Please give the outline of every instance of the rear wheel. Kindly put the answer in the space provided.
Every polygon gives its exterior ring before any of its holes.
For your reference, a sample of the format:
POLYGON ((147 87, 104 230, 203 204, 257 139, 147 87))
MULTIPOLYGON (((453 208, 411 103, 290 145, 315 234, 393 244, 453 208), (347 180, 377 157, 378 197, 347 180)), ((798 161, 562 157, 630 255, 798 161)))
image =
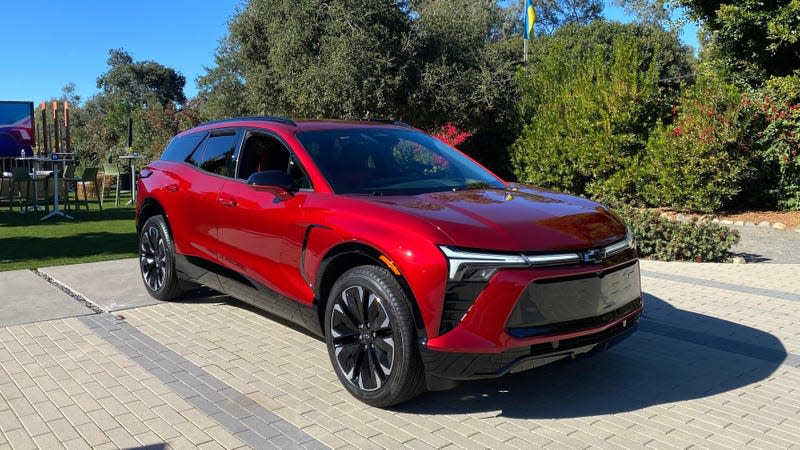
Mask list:
POLYGON ((139 250, 140 270, 145 287, 149 294, 153 297, 160 300, 170 300, 178 298, 184 293, 185 285, 178 276, 175 267, 174 245, 165 220, 162 215, 156 215, 147 219, 141 229, 139 239, 139 250))
POLYGON ((335 371, 342 384, 354 397, 367 404, 378 407, 386 407, 406 401, 420 394, 424 389, 424 372, 417 345, 413 318, 408 300, 397 282, 387 270, 376 266, 359 266, 344 273, 334 285, 326 305, 325 326, 327 347, 335 371))

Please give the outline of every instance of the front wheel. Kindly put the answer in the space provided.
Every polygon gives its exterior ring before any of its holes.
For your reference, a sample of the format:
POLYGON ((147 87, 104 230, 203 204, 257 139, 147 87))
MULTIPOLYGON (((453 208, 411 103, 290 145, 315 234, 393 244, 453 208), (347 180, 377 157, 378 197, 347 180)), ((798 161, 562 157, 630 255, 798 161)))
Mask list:
POLYGON ((398 283, 388 271, 378 266, 360 266, 345 272, 334 285, 326 305, 325 326, 327 348, 335 371, 340 381, 349 392, 360 401, 376 407, 386 407, 406 401, 420 394, 424 389, 424 372, 417 345, 413 316, 407 299, 398 283))
POLYGON ((139 239, 139 250, 140 270, 145 287, 151 297, 161 300, 172 300, 181 296, 184 292, 183 284, 179 278, 175 269, 174 247, 170 232, 165 220, 162 215, 156 215, 147 219, 141 229, 139 239))

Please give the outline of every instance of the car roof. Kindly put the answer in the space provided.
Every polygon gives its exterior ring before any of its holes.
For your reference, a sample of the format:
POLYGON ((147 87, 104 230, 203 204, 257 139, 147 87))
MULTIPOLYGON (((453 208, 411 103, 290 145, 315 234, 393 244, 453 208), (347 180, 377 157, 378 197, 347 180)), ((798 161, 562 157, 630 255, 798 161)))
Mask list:
POLYGON ((183 132, 178 135, 189 134, 195 132, 231 127, 246 126, 258 127, 268 124, 272 127, 282 128, 288 131, 319 131, 373 127, 402 128, 407 129, 411 128, 408 124, 390 119, 339 120, 329 119, 307 119, 293 120, 288 118, 275 116, 253 116, 251 117, 238 117, 206 122, 183 132))

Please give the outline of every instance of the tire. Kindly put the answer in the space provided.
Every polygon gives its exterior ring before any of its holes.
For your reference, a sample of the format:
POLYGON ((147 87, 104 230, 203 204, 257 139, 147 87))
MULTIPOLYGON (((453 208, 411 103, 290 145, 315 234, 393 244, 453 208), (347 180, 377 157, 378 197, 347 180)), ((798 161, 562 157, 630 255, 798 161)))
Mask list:
POLYGON ((325 317, 325 333, 328 352, 334 369, 340 381, 350 394, 364 403, 377 407, 386 407, 402 403, 422 393, 425 388, 424 368, 419 354, 413 317, 409 302, 399 284, 386 269, 376 266, 359 266, 345 272, 334 284, 326 304, 325 317))
POLYGON ((172 238, 163 215, 155 215, 147 219, 141 229, 139 237, 139 250, 140 272, 146 289, 150 296, 159 300, 173 300, 179 298, 185 291, 185 283, 178 277, 175 265, 174 247, 172 238))

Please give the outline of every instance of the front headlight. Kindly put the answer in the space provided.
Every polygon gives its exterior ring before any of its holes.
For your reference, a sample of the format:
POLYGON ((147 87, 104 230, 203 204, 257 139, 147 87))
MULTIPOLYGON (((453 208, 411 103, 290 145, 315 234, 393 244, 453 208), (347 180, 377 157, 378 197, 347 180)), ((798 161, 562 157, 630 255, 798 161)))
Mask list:
POLYGON ((635 240, 632 231, 629 227, 625 238, 606 247, 596 248, 578 252, 572 252, 541 254, 508 254, 467 251, 440 245, 439 247, 448 260, 448 279, 452 282, 487 282, 499 269, 508 268, 543 267, 582 263, 598 263, 607 258, 635 247, 635 240))
POLYGON ((603 258, 607 257, 612 256, 625 250, 631 249, 635 248, 635 239, 632 231, 630 227, 627 228, 626 238, 618 242, 608 246, 603 249, 604 253, 603 258))
POLYGON ((449 268, 448 277, 450 281, 461 281, 484 282, 489 280, 498 269, 512 267, 526 267, 529 265, 527 260, 521 255, 510 255, 486 253, 471 252, 454 249, 442 246, 440 248, 447 258, 449 268))

